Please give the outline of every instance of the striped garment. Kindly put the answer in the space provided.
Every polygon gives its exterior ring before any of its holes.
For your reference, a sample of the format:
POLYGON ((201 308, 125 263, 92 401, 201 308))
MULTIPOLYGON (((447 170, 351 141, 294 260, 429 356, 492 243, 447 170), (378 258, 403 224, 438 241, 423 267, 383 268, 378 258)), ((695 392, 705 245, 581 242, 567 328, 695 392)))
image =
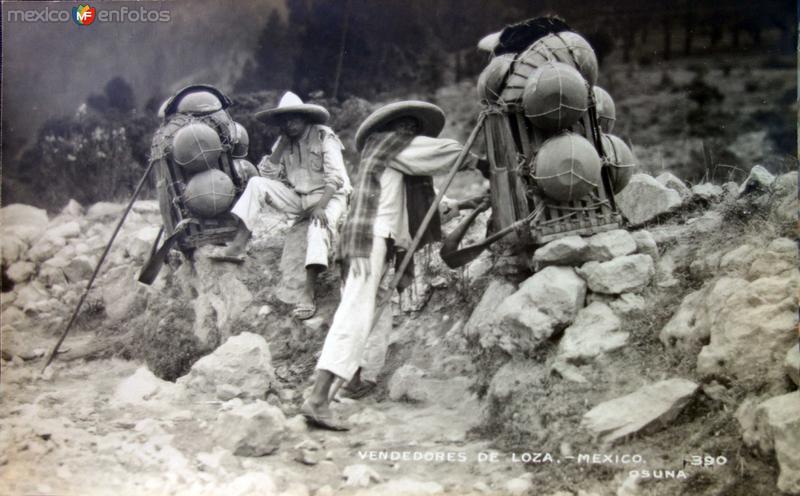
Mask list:
POLYGON ((373 235, 373 227, 379 204, 381 192, 380 178, 389 162, 410 144, 415 135, 395 132, 386 132, 382 133, 373 133, 366 141, 359 164, 359 170, 348 215, 341 232, 340 241, 341 246, 340 253, 341 258, 348 262, 351 258, 369 258, 372 249, 373 235))

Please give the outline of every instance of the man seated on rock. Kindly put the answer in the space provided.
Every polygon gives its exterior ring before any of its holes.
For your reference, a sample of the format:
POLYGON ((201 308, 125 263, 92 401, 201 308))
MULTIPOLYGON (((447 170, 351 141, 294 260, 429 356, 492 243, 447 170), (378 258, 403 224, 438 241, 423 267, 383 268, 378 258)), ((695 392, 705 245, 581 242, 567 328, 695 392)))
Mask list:
POLYGON ((277 107, 257 112, 256 117, 266 123, 280 126, 281 134, 270 155, 264 157, 259 164, 260 177, 254 177, 249 180, 243 193, 230 212, 240 219, 239 231, 230 245, 222 254, 210 257, 215 260, 241 263, 255 222, 265 203, 299 220, 309 219, 305 262, 306 282, 302 298, 292 313, 297 319, 310 319, 316 312, 315 287, 318 274, 327 268, 331 249, 341 217, 346 209, 348 197, 351 187, 342 156, 342 144, 331 128, 323 125, 329 118, 329 112, 321 106, 303 103, 297 95, 287 91, 277 107))
MULTIPOLYGON (((387 105, 374 112, 361 125, 356 134, 356 147, 362 154, 350 210, 341 234, 340 253, 348 270, 341 299, 325 341, 317 366, 317 375, 312 394, 300 409, 310 424, 333 430, 347 430, 333 419, 329 406, 329 395, 335 378, 350 382, 365 359, 365 347, 373 324, 378 289, 389 263, 401 250, 410 246, 411 241, 434 198, 432 175, 449 171, 463 148, 454 140, 436 138, 444 126, 445 118, 443 111, 433 104, 417 101, 404 101, 387 105)), ((442 236, 438 214, 426 231, 418 248, 442 236)), ((470 166, 475 166, 475 156, 467 160, 470 166)))

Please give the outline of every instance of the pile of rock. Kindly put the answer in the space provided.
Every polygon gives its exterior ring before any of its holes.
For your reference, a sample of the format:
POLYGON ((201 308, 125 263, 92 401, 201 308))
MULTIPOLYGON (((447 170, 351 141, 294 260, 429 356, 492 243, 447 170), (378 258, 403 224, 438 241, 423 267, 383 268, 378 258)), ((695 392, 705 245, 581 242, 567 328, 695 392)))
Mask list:
MULTIPOLYGON (((61 326, 65 317, 72 311, 92 274, 122 212, 124 206, 102 202, 85 209, 74 200, 69 202, 59 214, 51 218, 44 210, 21 204, 9 205, 0 209, 2 224, 2 264, 4 271, 4 290, 2 301, 2 322, 21 331, 36 328, 50 330, 61 326)), ((100 274, 98 285, 104 288, 91 300, 94 307, 103 306, 111 319, 118 321, 143 310, 146 289, 137 287, 136 273, 156 237, 160 223, 157 204, 153 201, 140 201, 135 203, 100 274)))
POLYGON ((655 273, 654 256, 658 255, 655 242, 647 230, 634 233, 619 229, 587 237, 569 236, 552 242, 538 249, 533 256, 534 265, 544 267, 517 287, 508 281, 497 279, 490 284, 464 329, 467 336, 478 341, 485 348, 497 347, 513 355, 523 355, 534 350, 563 329, 564 333, 559 344, 559 355, 564 361, 580 363, 623 346, 629 336, 620 330, 620 319, 642 310, 644 301, 640 294, 653 280, 655 273))
MULTIPOLYGON (((515 402, 514 398, 544 388, 552 371, 571 383, 587 382, 578 367, 626 345, 629 335, 621 330, 621 322, 645 308, 647 297, 681 289, 677 271, 704 283, 701 288, 686 295, 658 337, 668 351, 697 355, 696 381, 676 377, 647 384, 626 395, 601 401, 583 415, 582 427, 604 444, 614 444, 635 433, 645 433, 667 426, 701 390, 712 399, 723 397, 735 404, 735 394, 725 392, 727 388, 760 393, 741 404, 737 413, 745 444, 777 460, 780 468, 779 489, 790 494, 800 494, 798 434, 800 422, 797 387, 800 382, 800 351, 796 336, 797 294, 800 283, 797 244, 791 239, 779 236, 796 217, 798 172, 775 177, 758 165, 742 184, 688 186, 670 173, 654 178, 644 174, 635 175, 626 189, 616 197, 623 214, 634 227, 648 226, 648 231, 614 231, 589 237, 567 236, 539 248, 532 258, 538 272, 518 286, 504 279, 493 279, 463 330, 468 337, 485 348, 498 348, 512 355, 512 359, 495 373, 489 388, 489 398, 499 406, 515 402), (721 247, 707 241, 723 228, 731 211, 751 211, 759 208, 769 225, 731 246, 721 247), (554 336, 559 338, 555 352, 543 362, 525 358, 545 344, 554 344, 554 336), (682 223, 652 225, 686 206, 693 217, 682 223), (726 386, 697 384, 722 377, 726 386)), ((526 413, 515 409, 514 416, 526 413)))
MULTIPOLYGON (((134 203, 102 266, 82 309, 83 314, 93 318, 80 320, 90 327, 107 328, 116 326, 139 333, 145 339, 136 350, 145 354, 151 368, 159 377, 172 379, 185 372, 194 360, 211 351, 235 333, 254 329, 256 323, 280 319, 264 311, 259 319, 258 312, 283 286, 277 283, 281 273, 279 261, 272 253, 276 251, 275 242, 286 227, 285 218, 266 211, 253 232, 253 259, 265 266, 263 273, 230 264, 213 264, 206 256, 210 247, 202 247, 196 251, 192 265, 174 252, 153 286, 138 283, 138 275, 158 234, 161 220, 157 201, 142 200, 134 203), (258 302, 253 287, 270 289, 258 302)), ((58 215, 50 216, 42 209, 16 203, 0 209, 2 224, 2 262, 4 277, 1 315, 6 355, 30 356, 21 336, 33 330, 44 336, 62 331, 85 289, 124 210, 125 205, 101 202, 86 209, 71 200, 58 215)))

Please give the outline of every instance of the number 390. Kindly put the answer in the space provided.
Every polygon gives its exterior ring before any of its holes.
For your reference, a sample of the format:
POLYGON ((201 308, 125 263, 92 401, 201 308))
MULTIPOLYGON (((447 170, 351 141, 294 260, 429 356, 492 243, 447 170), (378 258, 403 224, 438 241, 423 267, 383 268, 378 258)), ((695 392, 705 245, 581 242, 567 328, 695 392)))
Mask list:
POLYGON ((721 455, 715 457, 708 455, 694 455, 690 457, 690 465, 695 466, 720 466, 725 465, 728 461, 726 457, 721 455))

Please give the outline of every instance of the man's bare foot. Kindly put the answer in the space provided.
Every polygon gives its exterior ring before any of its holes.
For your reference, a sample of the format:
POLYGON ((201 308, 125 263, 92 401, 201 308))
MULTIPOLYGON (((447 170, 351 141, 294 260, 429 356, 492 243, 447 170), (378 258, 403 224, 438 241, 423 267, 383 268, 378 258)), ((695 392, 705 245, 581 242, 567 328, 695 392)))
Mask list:
POLYGON ((324 429, 335 431, 345 431, 350 428, 339 423, 335 420, 327 402, 317 403, 313 403, 309 397, 303 404, 300 411, 309 424, 324 429))
POLYGON ((235 237, 223 252, 223 255, 233 257, 239 257, 244 256, 247 244, 251 236, 251 232, 243 225, 240 225, 235 237))

